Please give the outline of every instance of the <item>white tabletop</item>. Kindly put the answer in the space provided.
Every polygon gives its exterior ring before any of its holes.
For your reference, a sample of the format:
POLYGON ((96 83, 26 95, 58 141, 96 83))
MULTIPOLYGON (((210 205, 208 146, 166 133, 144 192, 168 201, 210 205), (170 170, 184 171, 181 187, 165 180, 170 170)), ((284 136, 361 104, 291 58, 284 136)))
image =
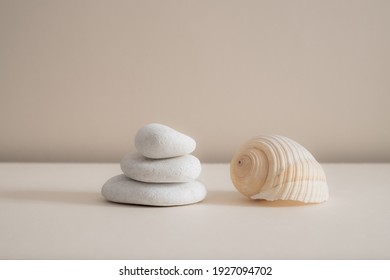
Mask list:
POLYGON ((108 203, 100 194, 101 186, 108 178, 121 172, 118 164, 66 164, 0 163, 0 259, 390 259, 390 164, 323 164, 330 189, 330 199, 327 203, 309 205, 285 202, 252 201, 241 195, 230 182, 229 164, 203 164, 201 179, 206 185, 209 191, 205 200, 197 204, 173 207, 153 207, 108 203))

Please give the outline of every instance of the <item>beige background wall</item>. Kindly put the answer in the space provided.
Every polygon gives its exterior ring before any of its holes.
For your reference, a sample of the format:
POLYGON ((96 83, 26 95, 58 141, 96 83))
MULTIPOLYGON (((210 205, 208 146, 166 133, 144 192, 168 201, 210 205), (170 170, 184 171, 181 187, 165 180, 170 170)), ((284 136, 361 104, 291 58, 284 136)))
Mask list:
POLYGON ((138 128, 150 122, 160 122, 171 126, 194 137, 199 145, 195 153, 204 162, 229 161, 235 150, 248 139, 258 134, 275 133, 293 138, 305 146, 322 162, 390 161, 390 0, 270 1, 178 1, 28 1, 0 0, 0 161, 119 161, 124 153, 134 149, 133 138, 138 128))

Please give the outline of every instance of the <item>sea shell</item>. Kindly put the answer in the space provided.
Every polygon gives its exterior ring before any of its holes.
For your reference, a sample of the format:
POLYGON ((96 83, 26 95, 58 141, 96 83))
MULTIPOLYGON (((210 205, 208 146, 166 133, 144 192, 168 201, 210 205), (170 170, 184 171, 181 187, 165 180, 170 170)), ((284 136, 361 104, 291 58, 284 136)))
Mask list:
POLYGON ((233 157, 230 166, 230 173, 232 181, 237 190, 246 196, 253 199, 264 199, 269 201, 280 200, 295 200, 307 203, 319 203, 328 200, 329 196, 328 188, 325 174, 321 166, 309 151, 295 141, 283 136, 271 135, 257 137, 250 140, 240 148, 240 149, 233 157))

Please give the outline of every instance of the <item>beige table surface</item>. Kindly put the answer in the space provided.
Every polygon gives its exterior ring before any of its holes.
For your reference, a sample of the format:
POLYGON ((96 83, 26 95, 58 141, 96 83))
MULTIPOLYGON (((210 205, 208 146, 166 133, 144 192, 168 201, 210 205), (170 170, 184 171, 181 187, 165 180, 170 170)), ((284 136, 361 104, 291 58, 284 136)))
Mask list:
POLYGON ((204 164, 200 179, 206 184, 209 192, 204 202, 192 205, 175 207, 152 207, 116 204, 105 201, 100 194, 101 185, 110 177, 120 173, 119 164, 48 164, 26 163, 0 163, 0 259, 390 259, 390 164, 323 164, 330 189, 330 199, 327 203, 306 205, 282 202, 251 201, 236 191, 230 180, 229 164, 204 164))

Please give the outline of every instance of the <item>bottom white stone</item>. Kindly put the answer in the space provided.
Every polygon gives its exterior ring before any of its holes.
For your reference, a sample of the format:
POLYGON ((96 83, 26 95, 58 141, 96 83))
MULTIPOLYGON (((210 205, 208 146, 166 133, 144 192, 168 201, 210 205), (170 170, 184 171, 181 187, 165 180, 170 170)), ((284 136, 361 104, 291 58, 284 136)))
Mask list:
POLYGON ((101 193, 109 201, 120 203, 135 204, 157 206, 170 206, 191 204, 199 202, 203 200, 207 193, 205 185, 199 181, 194 181, 183 183, 146 183, 133 180, 122 174, 111 178, 103 185, 101 193))

